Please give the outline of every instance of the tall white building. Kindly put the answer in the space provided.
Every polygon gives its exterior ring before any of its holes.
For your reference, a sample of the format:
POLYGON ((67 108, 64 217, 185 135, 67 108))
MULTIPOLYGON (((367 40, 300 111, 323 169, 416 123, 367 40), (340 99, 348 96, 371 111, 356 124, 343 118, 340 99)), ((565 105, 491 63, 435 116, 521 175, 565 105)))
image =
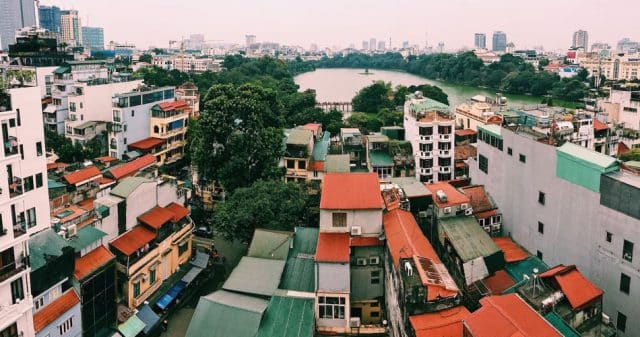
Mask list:
POLYGON ((573 48, 581 48, 585 50, 583 51, 588 51, 589 44, 588 43, 588 32, 583 30, 577 30, 579 31, 574 32, 573 36, 572 45, 573 48))
POLYGON ((61 24, 61 42, 66 43, 70 47, 82 46, 83 41, 81 21, 77 10, 65 10, 60 12, 61 14, 60 20, 61 24))
POLYGON ((453 179, 454 151, 454 140, 455 122, 450 115, 448 106, 439 102, 423 97, 419 91, 414 94, 408 95, 404 107, 404 119, 405 137, 412 145, 415 164, 416 178, 422 182, 429 182, 444 181, 453 179))
POLYGON ((41 116, 40 89, 36 87, 23 87, 8 90, 9 99, 8 110, 0 111, 0 129, 3 145, 0 149, 3 177, 0 181, 0 296, 0 336, 34 336, 33 316, 32 312, 33 302, 30 287, 30 275, 28 241, 30 235, 49 227, 49 210, 43 128, 41 116))

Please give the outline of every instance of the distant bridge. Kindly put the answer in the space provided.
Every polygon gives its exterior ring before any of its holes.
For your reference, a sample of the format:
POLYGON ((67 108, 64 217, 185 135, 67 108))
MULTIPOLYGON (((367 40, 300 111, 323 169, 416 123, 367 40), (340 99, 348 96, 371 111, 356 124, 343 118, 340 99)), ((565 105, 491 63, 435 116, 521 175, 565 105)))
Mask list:
POLYGON ((347 119, 351 114, 352 110, 352 103, 350 102, 317 102, 316 107, 321 109, 326 112, 328 112, 334 109, 339 111, 343 113, 343 119, 347 119))

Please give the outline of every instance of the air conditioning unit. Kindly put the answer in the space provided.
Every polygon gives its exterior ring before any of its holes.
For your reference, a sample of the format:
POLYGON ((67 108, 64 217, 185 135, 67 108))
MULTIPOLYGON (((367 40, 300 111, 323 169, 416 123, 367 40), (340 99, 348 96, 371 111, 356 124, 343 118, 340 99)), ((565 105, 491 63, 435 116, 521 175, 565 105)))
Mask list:
POLYGON ((467 208, 465 211, 465 215, 472 215, 473 213, 473 209, 471 208, 467 208))
POLYGON ((365 266, 367 265, 367 261, 366 258, 357 258, 356 261, 356 265, 361 266, 365 266))
POLYGON ((65 230, 62 230, 57 233, 57 234, 63 238, 65 238, 66 240, 67 236, 67 235, 65 230))
POLYGON ((369 258, 369 264, 372 265, 378 265, 380 262, 380 258, 377 256, 373 256, 369 258))
POLYGON ((420 211, 419 213, 419 217, 422 218, 426 218, 427 216, 427 211, 420 211))
POLYGON ((360 317, 351 317, 349 323, 350 328, 357 328, 361 326, 361 322, 360 317))
POLYGON ((610 317, 604 313, 602 313, 602 322, 606 325, 610 324, 611 322, 610 317))
POLYGON ((67 238, 69 238, 73 237, 77 235, 77 226, 75 225, 71 225, 66 228, 67 238))
POLYGON ((354 236, 360 236, 362 234, 361 227, 359 226, 352 226, 351 229, 351 235, 354 236))
POLYGON ((452 210, 451 211, 451 207, 445 207, 443 211, 444 211, 444 214, 450 214, 452 210))
POLYGON ((462 205, 461 203, 461 208, 462 210, 466 210, 469 206, 467 203, 463 203, 462 205))

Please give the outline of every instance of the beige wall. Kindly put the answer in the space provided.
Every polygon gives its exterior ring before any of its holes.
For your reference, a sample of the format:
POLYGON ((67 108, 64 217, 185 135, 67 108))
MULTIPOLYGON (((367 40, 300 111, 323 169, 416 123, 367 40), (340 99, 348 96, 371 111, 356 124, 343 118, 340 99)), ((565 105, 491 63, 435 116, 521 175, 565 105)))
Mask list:
POLYGON ((352 226, 360 226, 362 230, 362 235, 377 235, 382 233, 382 209, 364 210, 332 210, 320 209, 320 232, 341 233, 350 233, 352 226), (347 227, 333 227, 333 213, 347 213, 347 227))

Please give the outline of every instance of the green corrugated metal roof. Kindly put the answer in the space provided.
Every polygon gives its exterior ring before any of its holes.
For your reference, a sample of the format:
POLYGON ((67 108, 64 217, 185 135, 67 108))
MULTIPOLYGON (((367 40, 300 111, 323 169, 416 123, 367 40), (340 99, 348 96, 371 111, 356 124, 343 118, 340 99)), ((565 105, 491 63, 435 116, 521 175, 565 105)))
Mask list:
POLYGON ((290 251, 281 280, 279 288, 282 289, 309 292, 315 291, 315 276, 314 267, 315 263, 314 259, 317 243, 319 230, 315 228, 297 227, 293 242, 293 247, 290 251))
POLYGON ((272 296, 279 285, 286 261, 257 258, 245 256, 241 258, 239 263, 232 272, 224 284, 222 289, 251 294, 266 296, 272 296))
POLYGON ((119 183, 111 190, 110 194, 126 199, 137 187, 146 182, 152 182, 148 179, 143 177, 127 177, 119 183))
POLYGON ((146 325, 142 320, 135 315, 132 315, 128 320, 118 326, 118 331, 125 337, 133 337, 137 336, 141 332, 142 332, 146 325))
POLYGON ((186 333, 186 337, 255 337, 260 325, 261 318, 268 305, 267 301, 262 299, 220 290, 205 296, 201 297, 199 301, 186 333))
POLYGON ((310 143, 313 136, 313 132, 309 130, 296 128, 291 130, 287 138, 286 144, 291 145, 307 145, 310 143))
POLYGON ((321 140, 317 141, 314 146, 313 153, 313 159, 316 161, 324 161, 326 158, 328 151, 330 140, 330 133, 327 131, 325 131, 321 140))
POLYGON ((438 110, 442 110, 447 111, 449 110, 449 106, 440 102, 427 98, 422 98, 419 102, 410 104, 410 109, 413 111, 418 112, 438 110))
POLYGON ((463 262, 466 262, 481 257, 488 257, 500 251, 500 250, 489 236, 477 222, 474 217, 466 216, 453 217, 440 219, 438 224, 445 233, 463 262))
POLYGON ((59 257, 63 254, 62 249, 69 246, 66 240, 57 234, 50 227, 36 234, 30 238, 28 242, 29 248, 29 259, 32 272, 47 264, 48 260, 48 257, 59 257))
POLYGON ((275 296, 270 301, 261 323, 256 337, 312 337, 314 334, 314 304, 313 299, 309 299, 275 296))
POLYGON ((568 142, 567 142, 557 149, 558 152, 566 154, 582 161, 587 164, 594 165, 604 171, 609 169, 618 167, 618 161, 614 158, 595 151, 590 150, 584 147, 568 142))
POLYGON ((83 249, 99 240, 108 234, 92 226, 85 226, 77 231, 77 235, 68 241, 69 245, 74 248, 75 252, 78 253, 83 249))
POLYGON ((350 172, 350 158, 349 154, 341 154, 337 155, 327 155, 325 160, 324 169, 325 167, 325 172, 346 173, 350 172))
POLYGON ((55 74, 62 74, 66 73, 70 71, 70 67, 65 66, 61 66, 57 68, 52 72, 55 74))
POLYGON ((370 151, 369 154, 371 165, 376 167, 385 166, 393 166, 393 160, 389 154, 387 152, 383 151, 370 151))
POLYGON ((378 143, 383 142, 387 142, 389 141, 389 137, 385 135, 379 134, 366 135, 368 142, 374 142, 378 143))
POLYGON ((502 130, 501 126, 493 124, 488 124, 486 125, 478 125, 478 129, 481 129, 489 133, 498 138, 502 139, 501 130, 502 130))
POLYGON ((63 188, 67 186, 54 180, 48 179, 48 188, 50 189, 59 188, 63 188))
POLYGON ((252 240, 248 250, 247 256, 268 259, 285 260, 288 255, 293 233, 260 229, 256 229, 252 240))
POLYGON ((537 269, 539 273, 541 273, 548 270, 550 268, 541 260, 535 256, 531 256, 526 259, 519 262, 506 264, 505 269, 510 276, 518 283, 524 280, 524 276, 525 274, 531 277, 533 273, 533 269, 537 269))
POLYGON ((565 322, 554 312, 550 312, 544 316, 545 320, 546 320, 565 337, 580 337, 580 335, 565 322))

